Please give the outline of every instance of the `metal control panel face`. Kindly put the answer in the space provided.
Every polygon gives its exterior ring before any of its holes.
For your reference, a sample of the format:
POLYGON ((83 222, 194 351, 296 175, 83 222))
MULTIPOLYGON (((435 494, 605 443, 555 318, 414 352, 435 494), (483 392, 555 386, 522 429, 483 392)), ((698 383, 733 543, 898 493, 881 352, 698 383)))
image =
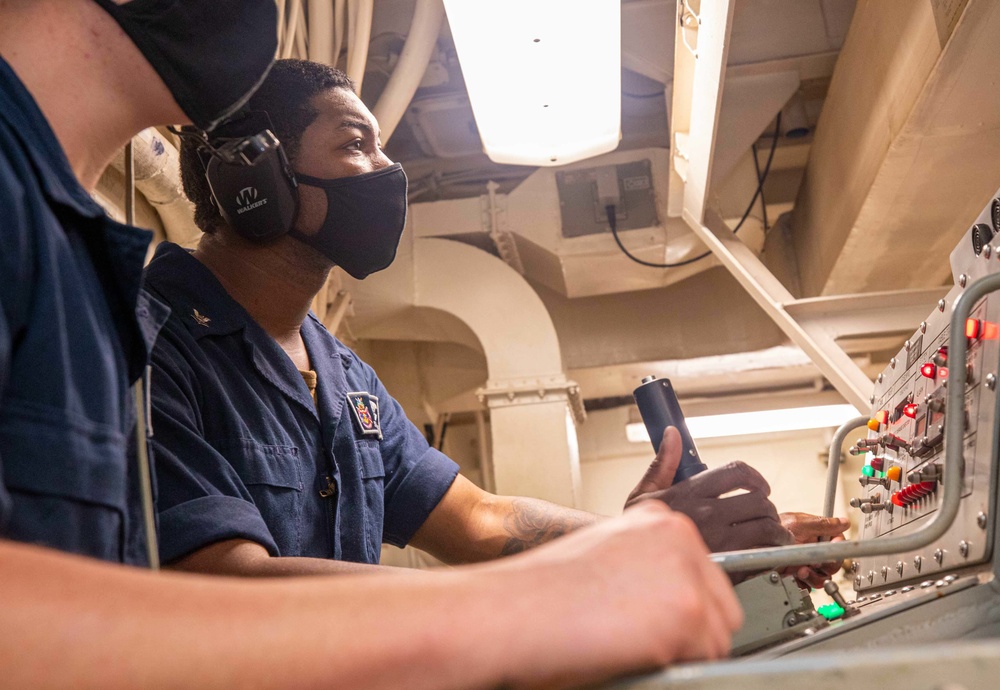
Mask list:
POLYGON ((989 295, 978 304, 966 324, 967 370, 955 372, 948 367, 949 321, 953 304, 967 285, 988 274, 1000 272, 1000 250, 983 241, 986 234, 979 226, 985 224, 998 233, 990 202, 950 256, 955 285, 876 379, 868 435, 859 439, 850 452, 866 456, 862 475, 857 479, 864 486, 862 497, 852 502, 852 508, 863 514, 861 539, 868 540, 911 533, 928 522, 939 506, 944 465, 944 422, 948 415, 959 414, 965 418, 963 490, 958 515, 945 536, 919 551, 856 559, 853 565, 854 589, 861 593, 932 580, 938 575, 985 563, 990 558, 997 461, 997 381, 1000 358, 1000 293, 989 295), (963 410, 946 409, 947 388, 960 385, 965 389, 963 410))

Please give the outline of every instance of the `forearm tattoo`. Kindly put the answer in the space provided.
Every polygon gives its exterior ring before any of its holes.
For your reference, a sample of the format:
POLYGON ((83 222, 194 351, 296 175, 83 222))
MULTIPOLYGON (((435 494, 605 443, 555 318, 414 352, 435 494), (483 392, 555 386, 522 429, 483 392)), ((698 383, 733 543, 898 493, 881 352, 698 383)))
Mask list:
POLYGON ((511 501, 511 511, 504 517, 503 526, 509 536, 501 551, 501 556, 516 554, 544 543, 594 522, 596 517, 587 513, 557 506, 539 500, 518 498, 511 501))

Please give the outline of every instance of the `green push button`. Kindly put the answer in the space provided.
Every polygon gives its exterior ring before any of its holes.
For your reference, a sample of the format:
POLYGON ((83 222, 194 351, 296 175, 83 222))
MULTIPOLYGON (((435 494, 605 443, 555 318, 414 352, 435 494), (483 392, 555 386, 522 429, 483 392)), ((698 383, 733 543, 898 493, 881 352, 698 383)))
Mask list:
POLYGON ((862 469, 862 474, 867 477, 873 477, 875 471, 871 465, 865 465, 862 469))
POLYGON ((843 608, 836 603, 831 603, 820 606, 816 611, 827 620, 835 620, 843 616, 845 612, 843 608))

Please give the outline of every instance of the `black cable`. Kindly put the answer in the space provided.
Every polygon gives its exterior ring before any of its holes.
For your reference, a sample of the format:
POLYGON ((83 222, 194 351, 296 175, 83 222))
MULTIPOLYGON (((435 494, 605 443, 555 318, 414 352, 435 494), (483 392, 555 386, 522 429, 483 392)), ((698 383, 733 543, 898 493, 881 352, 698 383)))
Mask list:
POLYGON ((766 208, 766 201, 763 192, 763 179, 759 163, 756 142, 752 143, 752 150, 756 174, 758 183, 761 187, 761 192, 760 197, 762 209, 763 222, 765 235, 769 229, 769 225, 766 208))
MULTIPOLYGON (((642 260, 630 253, 618 236, 614 205, 608 205, 605 209, 611 231, 618 246, 627 257, 638 264, 655 268, 669 268, 685 266, 707 257, 711 254, 710 250, 686 260, 672 263, 655 263, 642 260)), ((768 175, 773 159, 780 130, 781 118, 781 113, 779 112, 776 119, 774 133, 768 158, 762 174, 758 176, 758 183, 755 193, 740 220, 733 230, 734 235, 738 232, 748 217, 758 199, 763 193, 763 185, 768 175)))

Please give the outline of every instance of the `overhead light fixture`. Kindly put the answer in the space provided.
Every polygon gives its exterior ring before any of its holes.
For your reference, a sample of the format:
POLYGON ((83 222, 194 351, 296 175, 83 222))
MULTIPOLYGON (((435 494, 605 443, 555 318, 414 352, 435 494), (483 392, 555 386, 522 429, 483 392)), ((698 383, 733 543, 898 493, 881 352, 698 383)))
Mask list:
POLYGON ((484 151, 496 163, 542 166, 562 165, 614 150, 620 140, 621 60, 620 35, 621 13, 620 0, 507 0, 492 2, 481 0, 443 0, 484 151))
MULTIPOLYGON (((838 427, 849 420, 858 416, 858 412, 854 406, 847 404, 841 404, 715 415, 686 418, 685 422, 692 437, 696 439, 750 435, 833 427, 838 427)), ((628 441, 636 443, 650 443, 649 436, 643 423, 631 423, 626 426, 626 436, 628 441)))

